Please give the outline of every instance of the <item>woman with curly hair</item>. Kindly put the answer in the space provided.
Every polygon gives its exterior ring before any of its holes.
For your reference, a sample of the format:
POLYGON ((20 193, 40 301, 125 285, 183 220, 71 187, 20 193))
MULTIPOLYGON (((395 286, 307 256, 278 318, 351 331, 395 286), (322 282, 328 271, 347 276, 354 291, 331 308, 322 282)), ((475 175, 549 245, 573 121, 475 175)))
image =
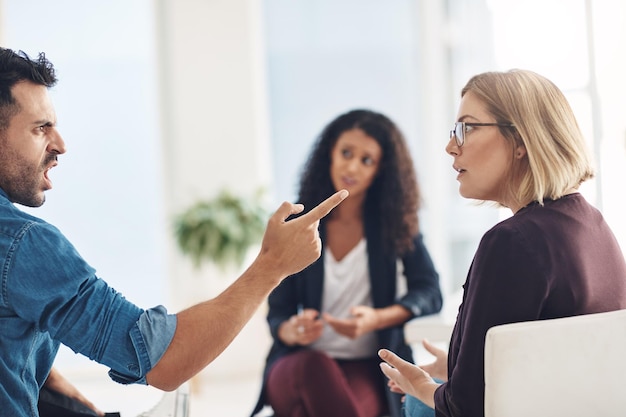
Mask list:
POLYGON ((412 360, 411 348, 404 342, 403 325, 407 320, 440 311, 442 304, 438 275, 419 231, 418 212, 420 197, 415 171, 406 141, 397 126, 385 115, 368 110, 354 110, 339 116, 325 127, 314 146, 302 173, 298 200, 306 208, 315 206, 334 190, 348 189, 350 196, 326 218, 321 220, 319 229, 323 245, 321 258, 303 271, 287 279, 269 295, 268 321, 274 342, 267 359, 262 391, 255 413, 266 404, 271 405, 276 417, 306 416, 311 417, 377 417, 385 415, 401 416, 401 396, 390 391, 378 366, 377 350, 384 347, 394 350, 407 360, 412 360))

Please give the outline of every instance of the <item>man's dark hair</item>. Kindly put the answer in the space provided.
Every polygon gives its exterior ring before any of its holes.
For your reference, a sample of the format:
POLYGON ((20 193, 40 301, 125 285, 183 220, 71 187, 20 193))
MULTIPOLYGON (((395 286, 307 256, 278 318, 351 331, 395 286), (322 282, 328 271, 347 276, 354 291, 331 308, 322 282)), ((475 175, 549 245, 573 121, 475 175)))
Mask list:
POLYGON ((56 84, 57 80, 54 68, 51 62, 48 61, 44 53, 39 53, 38 59, 32 59, 23 51, 16 52, 12 50, 0 47, 0 132, 8 127, 10 119, 19 111, 19 107, 11 93, 12 86, 20 82, 27 81, 50 88, 56 84))

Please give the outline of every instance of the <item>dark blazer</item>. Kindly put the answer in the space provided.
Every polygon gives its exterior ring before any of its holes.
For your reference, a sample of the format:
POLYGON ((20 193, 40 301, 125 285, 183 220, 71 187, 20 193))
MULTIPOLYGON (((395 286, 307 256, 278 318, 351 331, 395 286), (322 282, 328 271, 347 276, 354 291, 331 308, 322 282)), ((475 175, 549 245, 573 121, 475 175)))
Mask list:
MULTIPOLYGON (((437 313, 441 310, 442 300, 438 275, 420 234, 414 237, 414 249, 404 255, 401 259, 407 284, 407 293, 399 299, 396 298, 397 255, 388 248, 384 248, 379 234, 376 219, 371 217, 365 219, 365 232, 373 306, 377 309, 399 303, 408 309, 414 317, 437 313)), ((269 370, 278 359, 297 350, 307 348, 300 346, 288 346, 282 343, 278 337, 279 325, 296 313, 298 304, 321 311, 321 306, 324 278, 324 258, 323 253, 319 259, 301 272, 285 279, 269 296, 269 310, 267 319, 274 342, 269 352, 263 377, 263 385, 259 399, 252 416, 261 410, 266 403, 265 392, 265 383, 269 370)), ((377 331, 379 348, 390 349, 403 358, 412 361, 411 348, 404 341, 403 325, 377 331)), ((401 417, 401 396, 387 390, 391 417, 401 417)), ((325 241, 325 230, 322 222, 320 233, 323 245, 325 241)), ((386 386, 386 380, 381 371, 381 385, 386 386)))

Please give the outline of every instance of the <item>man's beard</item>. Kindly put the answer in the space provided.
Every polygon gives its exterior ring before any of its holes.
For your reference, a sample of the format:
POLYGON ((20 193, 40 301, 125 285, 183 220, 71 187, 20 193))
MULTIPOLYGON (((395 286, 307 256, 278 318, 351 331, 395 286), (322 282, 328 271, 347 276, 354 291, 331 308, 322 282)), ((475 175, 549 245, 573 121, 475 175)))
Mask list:
POLYGON ((7 189, 4 189, 10 200, 14 203, 20 204, 29 207, 39 207, 43 205, 45 201, 45 194, 38 189, 38 184, 31 179, 22 177, 13 180, 7 189))
POLYGON ((10 172, 1 172, 2 178, 2 187, 11 202, 34 208, 42 206, 45 201, 45 195, 41 187, 42 179, 45 171, 52 161, 56 160, 56 155, 50 153, 40 166, 34 171, 26 168, 26 164, 16 164, 20 168, 10 170, 10 172))

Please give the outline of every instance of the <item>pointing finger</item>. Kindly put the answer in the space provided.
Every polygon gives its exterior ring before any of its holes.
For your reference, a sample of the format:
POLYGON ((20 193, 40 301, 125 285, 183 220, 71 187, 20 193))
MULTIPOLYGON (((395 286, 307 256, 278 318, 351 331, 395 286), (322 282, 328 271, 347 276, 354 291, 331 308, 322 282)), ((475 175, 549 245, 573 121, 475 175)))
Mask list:
POLYGON ((335 207, 345 199, 349 194, 347 190, 340 190, 332 195, 310 211, 300 218, 306 218, 311 224, 318 221, 329 213, 335 207))

